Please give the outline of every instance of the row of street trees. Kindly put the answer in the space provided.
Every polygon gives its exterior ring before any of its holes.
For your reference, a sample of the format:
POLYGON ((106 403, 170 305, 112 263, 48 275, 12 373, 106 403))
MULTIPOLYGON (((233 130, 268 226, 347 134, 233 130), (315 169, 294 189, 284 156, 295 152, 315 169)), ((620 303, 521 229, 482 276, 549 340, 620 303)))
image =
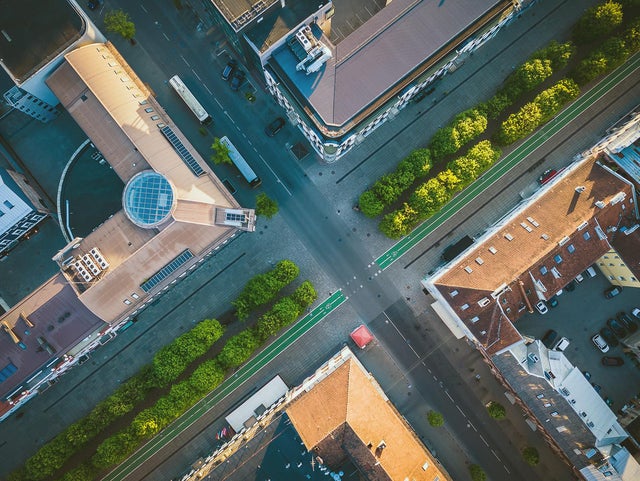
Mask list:
POLYGON ((573 41, 562 43, 554 41, 536 52, 510 74, 495 95, 487 101, 458 115, 446 126, 435 133, 427 148, 416 150, 401 162, 395 170, 376 181, 370 189, 362 193, 359 199, 360 210, 369 217, 376 217, 398 202, 403 194, 414 186, 416 190, 400 208, 384 216, 379 225, 380 230, 389 237, 396 238, 408 234, 416 225, 434 214, 462 188, 472 182, 497 159, 492 156, 498 149, 484 145, 485 160, 476 158, 472 148, 467 154, 449 162, 446 169, 432 171, 433 166, 450 157, 470 141, 486 132, 489 120, 497 120, 510 107, 533 93, 554 74, 566 68, 577 51, 576 44, 582 49, 593 48, 592 52, 570 71, 570 77, 562 79, 539 93, 530 101, 504 119, 491 137, 499 145, 509 145, 529 135, 552 118, 569 103, 581 95, 579 86, 615 68, 640 49, 640 21, 637 17, 640 2, 636 0, 620 0, 619 2, 609 1, 587 10, 574 27, 573 41), (624 18, 628 11, 631 19, 625 23, 624 18), (427 177, 427 182, 415 184, 427 177))

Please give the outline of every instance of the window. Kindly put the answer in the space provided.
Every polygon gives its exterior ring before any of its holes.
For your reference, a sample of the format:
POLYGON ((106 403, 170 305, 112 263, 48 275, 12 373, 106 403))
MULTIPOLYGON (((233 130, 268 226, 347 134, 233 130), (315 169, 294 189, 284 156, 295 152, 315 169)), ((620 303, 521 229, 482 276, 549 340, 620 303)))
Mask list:
POLYGON ((456 290, 454 290, 450 292, 450 296, 452 297, 456 297, 454 296, 458 295, 458 291, 456 290))
POLYGON ((554 261, 558 264, 562 263, 563 261, 562 257, 559 254, 554 256, 554 261))
POLYGON ((465 304, 461 306, 461 310, 465 310, 469 308, 469 304, 465 304))
POLYGON ((548 272, 547 268, 545 267, 547 266, 541 266, 540 268, 540 272, 542 275, 546 275, 548 272))
POLYGON ((151 118, 151 120, 155 121, 160 119, 161 118, 157 115, 153 115, 151 118))
POLYGON ((154 111, 153 108, 149 107, 147 108, 145 108, 145 112, 150 113, 154 111))
POLYGON ((589 232, 587 231, 583 233, 583 236, 584 240, 589 240, 591 237, 589 232))
POLYGON ((137 293, 133 293, 132 292, 131 297, 135 299, 139 299, 139 295, 135 294, 137 293))
POLYGON ((567 248, 568 252, 570 253, 574 253, 575 251, 575 246, 572 244, 570 244, 567 248))
POLYGON ((14 205, 8 200, 6 200, 3 202, 5 206, 9 209, 15 208, 14 207, 14 205))
POLYGON ((4 213, 1 209, 0 212, 0 217, 4 216, 4 213))
POLYGON ((123 302, 124 304, 129 305, 131 304, 131 301, 128 299, 124 299, 123 302))

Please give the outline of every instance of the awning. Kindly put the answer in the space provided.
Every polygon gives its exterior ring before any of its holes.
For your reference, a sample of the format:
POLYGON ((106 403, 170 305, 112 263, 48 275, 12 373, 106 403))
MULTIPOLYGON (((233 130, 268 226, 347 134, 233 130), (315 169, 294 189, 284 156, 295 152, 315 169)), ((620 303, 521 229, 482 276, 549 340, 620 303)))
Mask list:
POLYGON ((371 333, 365 325, 361 325, 352 332, 350 336, 358 347, 362 349, 369 343, 374 339, 371 333))

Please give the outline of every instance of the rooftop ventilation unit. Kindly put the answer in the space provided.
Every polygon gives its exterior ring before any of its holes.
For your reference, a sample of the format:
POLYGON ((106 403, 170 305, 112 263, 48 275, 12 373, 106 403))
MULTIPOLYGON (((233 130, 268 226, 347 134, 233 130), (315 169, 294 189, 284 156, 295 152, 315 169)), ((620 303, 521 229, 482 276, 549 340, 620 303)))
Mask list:
POLYGON ((618 192, 610 201, 610 205, 614 205, 620 202, 624 201, 625 197, 626 199, 626 194, 623 192, 618 192))
POLYGON ((95 247, 90 250, 90 254, 101 269, 104 270, 108 268, 109 264, 104 257, 97 247, 95 247))
POLYGON ((92 274, 92 275, 96 276, 100 274, 101 271, 94 262, 92 258, 93 257, 88 254, 86 254, 82 256, 82 260, 92 274))
POLYGON ((601 209, 605 207, 606 203, 600 200, 595 202, 595 206, 596 206, 601 209))
POLYGON ((579 186, 574 190, 578 193, 581 193, 585 191, 586 189, 586 187, 584 186, 579 186))

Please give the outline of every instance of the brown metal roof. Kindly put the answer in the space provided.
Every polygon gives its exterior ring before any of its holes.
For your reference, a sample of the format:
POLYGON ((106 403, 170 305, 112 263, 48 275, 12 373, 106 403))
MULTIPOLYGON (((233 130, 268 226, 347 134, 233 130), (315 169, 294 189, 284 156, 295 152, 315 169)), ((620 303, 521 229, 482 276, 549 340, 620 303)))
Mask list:
MULTIPOLYGON (((320 117, 326 125, 343 126, 367 107, 382 97, 414 71, 442 53, 452 51, 480 27, 513 4, 508 0, 461 0, 453 1, 394 0, 336 46, 329 45, 334 55, 318 73, 309 75, 295 71, 295 58, 285 50, 273 56, 298 90, 320 117)), ((323 37, 323 42, 328 44, 329 40, 323 37)))
POLYGON ((355 359, 351 358, 333 372, 293 402, 286 412, 308 450, 320 445, 332 435, 339 435, 350 441, 342 443, 342 449, 347 450, 350 458, 362 471, 375 471, 377 462, 389 479, 396 481, 415 480, 433 481, 438 476, 442 479, 450 479, 395 409, 376 382, 355 359), (382 450, 377 449, 383 441, 385 446, 382 450))
POLYGON ((0 384, 0 396, 7 395, 40 368, 53 359, 61 355, 99 325, 103 322, 85 307, 78 299, 76 293, 62 274, 57 274, 17 304, 8 312, 0 317, 0 321, 6 322, 26 348, 24 350, 14 343, 9 335, 0 329, 0 370, 10 362, 17 366, 17 371, 0 384), (39 337, 47 341, 56 352, 51 355, 45 350, 40 348, 39 337), (23 315, 32 323, 33 328, 26 324, 23 315))

